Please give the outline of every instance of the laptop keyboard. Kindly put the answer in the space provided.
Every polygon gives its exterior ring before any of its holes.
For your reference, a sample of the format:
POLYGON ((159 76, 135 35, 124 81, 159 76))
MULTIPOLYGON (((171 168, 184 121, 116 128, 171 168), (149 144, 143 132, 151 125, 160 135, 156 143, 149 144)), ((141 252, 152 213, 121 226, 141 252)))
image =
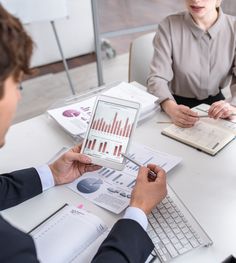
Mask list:
POLYGON ((183 214, 171 198, 168 195, 152 212, 148 217, 149 222, 147 232, 149 236, 152 240, 155 246, 155 251, 162 263, 163 262, 167 262, 176 257, 182 254, 200 246, 203 245, 200 237, 197 233, 192 227, 183 214))

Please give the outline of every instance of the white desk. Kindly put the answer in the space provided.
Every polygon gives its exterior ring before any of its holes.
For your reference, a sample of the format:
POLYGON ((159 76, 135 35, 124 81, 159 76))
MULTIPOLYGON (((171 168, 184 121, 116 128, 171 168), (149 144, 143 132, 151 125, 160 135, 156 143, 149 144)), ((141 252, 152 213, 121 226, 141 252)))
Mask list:
MULTIPOLYGON (((164 125, 155 122, 166 117, 159 113, 158 115, 143 124, 137 128, 135 136, 136 141, 150 146, 159 150, 184 157, 182 163, 168 174, 168 182, 175 190, 193 214, 197 218, 214 242, 213 246, 200 249, 182 256, 173 262, 210 263, 220 262, 230 254, 236 253, 236 164, 234 163, 236 154, 236 141, 234 141, 214 157, 209 156, 192 148, 161 135, 160 132, 164 125)), ((63 146, 67 146, 73 143, 72 139, 67 135, 51 120, 47 116, 43 115, 12 126, 8 134, 6 146, 0 150, 0 173, 25 167, 39 165, 46 162, 63 146)), ((86 209, 92 211, 103 219, 107 224, 111 225, 117 217, 103 209, 96 206, 65 187, 66 186, 59 186, 51 189, 38 196, 15 207, 2 212, 3 216, 15 225, 23 230, 28 231, 60 206, 66 202, 76 205, 82 202, 86 209)))

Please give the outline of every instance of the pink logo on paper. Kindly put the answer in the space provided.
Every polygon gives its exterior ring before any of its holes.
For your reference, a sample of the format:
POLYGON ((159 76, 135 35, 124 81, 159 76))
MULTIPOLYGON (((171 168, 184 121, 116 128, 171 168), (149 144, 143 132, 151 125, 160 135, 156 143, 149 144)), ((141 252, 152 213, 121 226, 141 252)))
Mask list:
POLYGON ((67 110, 62 113, 64 115, 62 116, 69 117, 78 117, 80 114, 80 112, 76 110, 70 109, 71 110, 67 110))

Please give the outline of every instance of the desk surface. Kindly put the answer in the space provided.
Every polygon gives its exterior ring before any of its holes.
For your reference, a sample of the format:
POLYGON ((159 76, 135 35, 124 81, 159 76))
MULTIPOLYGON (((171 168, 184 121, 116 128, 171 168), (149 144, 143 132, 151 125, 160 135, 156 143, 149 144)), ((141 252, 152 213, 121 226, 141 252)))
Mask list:
MULTIPOLYGON (((168 173, 168 182, 174 189, 203 227, 212 239, 214 243, 210 248, 202 248, 183 256, 172 262, 213 262, 220 262, 231 253, 236 254, 236 247, 235 243, 236 235, 236 171, 235 159, 236 153, 236 140, 231 143, 214 157, 213 157, 183 144, 161 135, 161 129, 167 124, 157 124, 157 120, 162 120, 166 118, 163 113, 157 113, 157 115, 144 123, 136 129, 134 141, 145 144, 155 149, 183 157, 183 160, 181 164, 168 173)), ((57 124, 45 115, 43 115, 12 126, 9 131, 4 148, 0 150, 0 173, 19 169, 30 166, 36 166, 45 163, 58 151, 64 146, 70 146, 74 143, 71 137, 61 130, 57 124)), ((67 202, 76 205, 82 202, 86 209, 91 211, 99 216, 110 226, 118 217, 107 211, 94 205, 69 189, 64 186, 59 186, 48 190, 32 199, 25 202, 15 207, 2 212, 5 218, 18 227, 26 231, 28 231, 63 204, 67 202)))

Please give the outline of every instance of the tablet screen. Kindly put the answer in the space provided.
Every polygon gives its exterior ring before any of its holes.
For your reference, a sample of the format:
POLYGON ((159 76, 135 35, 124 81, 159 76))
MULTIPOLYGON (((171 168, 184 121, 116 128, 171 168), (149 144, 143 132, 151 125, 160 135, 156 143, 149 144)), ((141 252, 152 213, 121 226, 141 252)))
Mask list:
POLYGON ((110 102, 99 100, 96 106, 96 108, 90 125, 90 129, 87 136, 84 151, 85 154, 115 162, 120 163, 124 162, 121 153, 125 153, 127 148, 137 113, 138 109, 130 106, 117 104, 110 102))

